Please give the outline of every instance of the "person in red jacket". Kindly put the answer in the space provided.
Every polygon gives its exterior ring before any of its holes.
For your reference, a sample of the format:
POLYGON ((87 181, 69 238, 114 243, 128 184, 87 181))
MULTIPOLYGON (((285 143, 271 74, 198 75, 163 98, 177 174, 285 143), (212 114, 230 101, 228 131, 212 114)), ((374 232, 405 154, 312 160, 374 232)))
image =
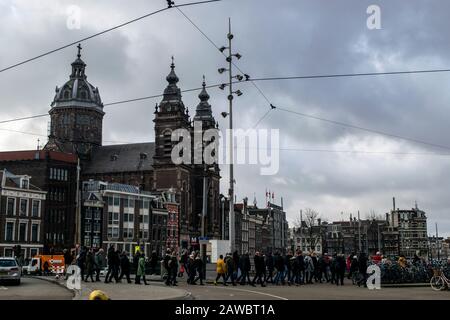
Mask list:
POLYGON ((381 263, 382 257, 380 252, 378 251, 375 256, 372 256, 372 260, 375 264, 379 265, 381 263))

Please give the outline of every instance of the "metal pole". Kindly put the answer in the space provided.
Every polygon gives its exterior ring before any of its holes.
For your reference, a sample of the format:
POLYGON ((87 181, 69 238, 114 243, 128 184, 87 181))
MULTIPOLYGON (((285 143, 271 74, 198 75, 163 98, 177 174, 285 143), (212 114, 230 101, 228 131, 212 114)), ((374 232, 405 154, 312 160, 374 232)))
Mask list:
POLYGON ((208 195, 207 188, 207 184, 206 169, 206 165, 204 165, 203 184, 203 195, 202 210, 201 229, 201 237, 204 238, 205 236, 205 221, 207 210, 207 193, 208 195))
POLYGON ((378 251, 382 252, 380 251, 382 251, 381 246, 381 236, 380 229, 380 225, 379 223, 377 224, 378 228, 378 251))
POLYGON ((231 31, 231 20, 229 17, 229 24, 228 43, 229 41, 228 49, 229 53, 228 60, 229 65, 228 69, 229 73, 229 94, 228 98, 229 102, 229 120, 230 158, 230 180, 229 199, 230 203, 229 210, 229 228, 230 248, 230 252, 235 252, 235 228, 234 221, 235 223, 234 210, 234 183, 233 160, 233 128, 232 105, 233 96, 232 83, 233 83, 232 78, 232 41, 231 41, 233 37, 231 31))
POLYGON ((358 231, 359 247, 359 251, 361 254, 361 228, 360 213, 358 209, 358 231))
POLYGON ((300 245, 302 251, 303 249, 303 235, 302 220, 302 208, 300 211, 300 245))
POLYGON ((436 243, 437 253, 438 261, 440 261, 440 248, 438 236, 438 227, 437 223, 435 224, 436 230, 436 243))
POLYGON ((203 200, 202 205, 201 226, 201 240, 199 240, 200 250, 200 254, 202 258, 204 263, 205 263, 204 257, 206 256, 205 248, 204 244, 205 236, 205 220, 207 208, 207 191, 206 170, 206 166, 204 163, 203 184, 203 200))
POLYGON ((225 240, 225 202, 223 197, 221 202, 222 208, 222 240, 225 240))
POLYGON ((76 226, 75 243, 81 245, 80 240, 81 242, 81 222, 80 205, 81 201, 80 196, 80 170, 81 170, 79 157, 78 156, 77 162, 77 166, 76 187, 76 220, 75 222, 76 226))

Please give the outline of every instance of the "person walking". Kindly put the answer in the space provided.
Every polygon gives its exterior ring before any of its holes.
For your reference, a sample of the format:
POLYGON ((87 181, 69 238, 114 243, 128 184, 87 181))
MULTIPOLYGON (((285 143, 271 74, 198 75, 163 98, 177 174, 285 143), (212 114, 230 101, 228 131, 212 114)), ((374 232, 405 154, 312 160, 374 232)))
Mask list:
POLYGON ((153 250, 150 259, 150 274, 156 274, 157 265, 159 260, 158 257, 158 256, 155 250, 153 250))
POLYGON ((93 252, 91 248, 87 253, 86 258, 86 276, 84 280, 86 282, 88 282, 88 278, 90 277, 92 282, 94 282, 94 280, 93 275, 96 268, 95 257, 93 252))
POLYGON ((367 286, 366 282, 367 278, 367 272, 368 260, 366 255, 362 252, 361 252, 358 259, 358 268, 360 276, 358 281, 358 285, 360 288, 361 284, 365 287, 367 286))
POLYGON ((216 271, 217 275, 215 281, 214 280, 214 285, 217 285, 217 282, 220 278, 221 276, 223 279, 223 285, 226 286, 227 286, 226 281, 226 275, 225 277, 227 270, 226 265, 222 255, 220 255, 219 258, 216 263, 216 271))
POLYGON ((194 277, 197 272, 198 276, 191 282, 191 284, 196 285, 196 283, 199 279, 200 281, 200 285, 204 285, 203 280, 204 277, 203 272, 203 268, 204 264, 202 258, 201 258, 199 253, 198 252, 195 254, 194 269, 194 277))
POLYGON ((126 251, 123 251, 120 256, 120 267, 121 273, 120 271, 119 281, 121 281, 124 276, 126 277, 127 281, 127 283, 131 284, 130 273, 130 262, 126 251))
POLYGON ((193 251, 189 256, 187 263, 187 266, 186 271, 188 276, 187 283, 188 284, 193 284, 196 275, 195 264, 195 255, 193 251))
POLYGON ((116 283, 120 282, 119 281, 118 276, 118 268, 120 264, 120 260, 114 246, 110 246, 108 249, 107 258, 108 270, 105 279, 105 283, 108 283, 112 281, 112 278, 114 278, 116 283))
POLYGON ((179 266, 177 253, 176 250, 173 250, 171 255, 170 266, 170 271, 171 278, 170 282, 173 286, 177 286, 177 279, 179 266))
POLYGON ((269 279, 270 279, 270 283, 273 283, 274 281, 273 277, 274 269, 274 260, 272 254, 269 252, 266 257, 265 262, 267 270, 267 275, 265 281, 267 283, 269 283, 269 279))
POLYGON ((351 264, 350 267, 350 274, 353 285, 355 285, 359 280, 359 276, 358 278, 359 273, 358 264, 358 260, 356 255, 355 254, 352 258, 351 264))
POLYGON ((85 247, 83 246, 81 249, 79 254, 77 258, 77 265, 80 269, 81 279, 85 279, 84 278, 86 263, 86 258, 87 252, 85 247))
POLYGON ((140 280, 142 279, 145 285, 149 285, 146 280, 145 273, 145 255, 144 253, 140 253, 139 259, 138 262, 138 266, 136 274, 135 284, 141 284, 140 280))
POLYGON ((284 259, 285 271, 283 275, 283 280, 284 282, 287 277, 287 281, 288 285, 290 285, 290 281, 292 277, 292 269, 291 260, 293 256, 292 252, 290 249, 286 255, 285 255, 284 259))
POLYGON ((336 276, 335 279, 337 287, 340 284, 342 287, 344 284, 344 280, 346 267, 346 263, 345 258, 343 254, 340 254, 336 256, 335 271, 336 276))
POLYGON ((232 256, 229 252, 225 257, 225 261, 227 272, 226 280, 227 282, 229 278, 230 279, 233 286, 236 286, 235 279, 235 270, 234 261, 232 256))
POLYGON ((299 250, 298 252, 297 261, 298 259, 299 275, 299 284, 304 284, 305 282, 305 262, 302 250, 299 250))
POLYGON ((240 258, 237 250, 233 252, 233 257, 232 255, 233 261, 234 276, 233 274, 236 283, 237 281, 238 283, 239 269, 239 260, 240 258))
POLYGON ((171 262, 171 252, 169 248, 168 250, 167 248, 166 253, 163 259, 163 265, 166 271, 166 275, 167 273, 165 284, 168 286, 170 286, 171 282, 171 266, 170 268, 171 262))
POLYGON ((255 254, 254 259, 255 271, 255 275, 251 285, 255 286, 256 281, 258 278, 258 281, 261 285, 261 287, 265 287, 265 279, 264 275, 265 271, 265 263, 264 259, 258 251, 255 254))
POLYGON ((101 247, 95 254, 96 272, 96 281, 101 281, 100 278, 100 271, 104 269, 106 266, 106 259, 104 253, 104 251, 101 247))
POLYGON ((284 259, 279 252, 276 252, 275 255, 275 259, 274 264, 275 262, 275 267, 277 270, 276 276, 274 281, 275 285, 279 285, 280 281, 284 286, 285 282, 284 279, 285 267, 285 263, 284 259))
POLYGON ((63 250, 64 258, 64 271, 66 281, 67 279, 67 271, 68 267, 72 264, 73 260, 73 257, 70 251, 71 250, 65 249, 63 250))
POLYGON ((242 255, 240 260, 241 270, 240 283, 241 285, 245 285, 247 281, 250 285, 251 283, 251 281, 249 273, 251 269, 251 264, 248 251, 246 253, 242 255))
POLYGON ((297 287, 300 283, 299 270, 299 261, 298 257, 299 253, 298 250, 295 255, 291 259, 292 272, 292 276, 289 283, 291 284, 295 284, 297 287))
POLYGON ((319 281, 320 266, 319 265, 317 256, 315 252, 314 251, 311 255, 311 258, 313 262, 314 269, 313 274, 316 283, 317 282, 319 281))
POLYGON ((337 277, 336 275, 337 269, 337 256, 336 254, 332 254, 334 255, 330 258, 330 262, 331 280, 331 284, 335 284, 337 280, 336 281, 337 277))
POLYGON ((305 264, 305 271, 306 277, 305 284, 312 284, 312 280, 314 275, 314 265, 311 257, 311 253, 308 252, 304 260, 305 264))

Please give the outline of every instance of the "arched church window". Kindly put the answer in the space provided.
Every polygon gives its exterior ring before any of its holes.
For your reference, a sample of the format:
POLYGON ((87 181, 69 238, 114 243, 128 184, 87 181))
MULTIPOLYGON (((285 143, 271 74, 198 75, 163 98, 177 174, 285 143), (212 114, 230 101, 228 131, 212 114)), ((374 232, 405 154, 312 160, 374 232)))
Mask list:
POLYGON ((84 90, 82 90, 80 94, 81 98, 81 99, 86 100, 87 98, 87 92, 84 90))
POLYGON ((69 99, 70 95, 70 91, 69 90, 65 90, 63 95, 64 99, 69 99))

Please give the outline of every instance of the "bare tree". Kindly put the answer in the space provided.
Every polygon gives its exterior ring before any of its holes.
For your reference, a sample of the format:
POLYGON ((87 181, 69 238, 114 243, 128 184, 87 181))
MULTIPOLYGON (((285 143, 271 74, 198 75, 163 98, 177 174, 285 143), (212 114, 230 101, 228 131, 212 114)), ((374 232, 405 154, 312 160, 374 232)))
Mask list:
POLYGON ((369 213, 366 215, 366 219, 371 220, 383 220, 383 215, 379 214, 373 209, 371 209, 369 213))
POLYGON ((302 236, 306 239, 307 245, 310 249, 314 250, 321 236, 319 228, 318 229, 319 212, 311 208, 305 208, 302 212, 302 214, 299 213, 294 222, 295 228, 301 230, 302 236))

